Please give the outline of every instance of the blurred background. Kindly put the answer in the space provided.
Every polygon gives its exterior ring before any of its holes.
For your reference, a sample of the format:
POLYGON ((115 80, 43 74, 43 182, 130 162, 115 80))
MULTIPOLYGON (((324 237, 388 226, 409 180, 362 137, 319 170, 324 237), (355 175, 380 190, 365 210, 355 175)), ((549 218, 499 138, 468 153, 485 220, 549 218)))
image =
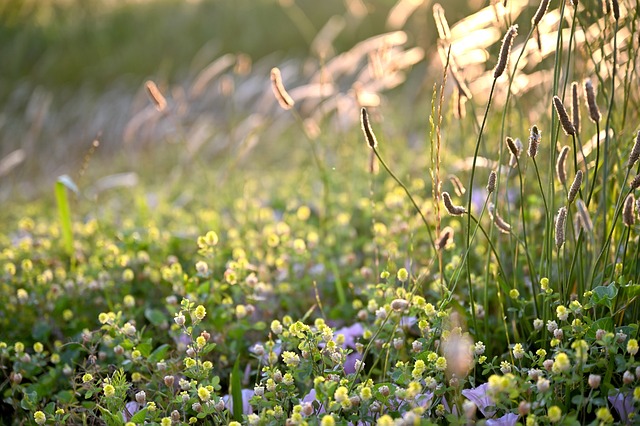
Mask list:
MULTIPOLYGON (((3 0, 0 4, 0 199, 30 198, 38 194, 42 184, 63 173, 74 174, 80 168, 95 138, 101 143, 93 155, 91 168, 100 167, 100 159, 110 159, 111 172, 131 169, 119 159, 119 154, 142 151, 187 138, 202 157, 226 149, 231 127, 236 129, 248 117, 253 116, 254 123, 236 139, 246 139, 246 133, 266 131, 268 120, 254 114, 276 114, 280 112, 272 103, 268 73, 273 66, 281 66, 287 85, 301 86, 325 62, 372 36, 403 28, 407 35, 404 50, 417 46, 434 54, 436 37, 430 1, 358 0, 3 0), (153 80, 169 100, 169 113, 155 114, 144 91, 145 80, 153 80), (269 97, 263 110, 255 110, 261 93, 269 97), (200 92, 196 98, 191 89, 200 76, 200 92), (201 75, 215 60, 209 76, 201 75)), ((482 5, 480 1, 446 1, 444 6, 451 19, 456 20, 482 5)), ((422 84, 427 65, 420 57, 413 75, 414 87, 422 84)), ((342 83, 341 91, 349 90, 364 66, 361 62, 342 83)), ((402 86, 399 81, 387 88, 402 86)))
MULTIPOLYGON (((140 178, 161 184, 170 172, 185 174, 195 166, 210 167, 277 169, 291 166, 300 137, 323 138, 323 146, 357 140, 358 107, 369 106, 377 120, 387 117, 383 135, 423 149, 434 82, 442 81, 442 66, 448 46, 452 46, 451 59, 458 73, 448 79, 446 115, 468 111, 472 118, 481 114, 500 41, 509 24, 519 21, 522 31, 513 51, 523 40, 539 0, 441 0, 442 11, 450 25, 450 34, 438 34, 432 0, 1 0, 0 5, 0 201, 31 199, 50 189, 56 177, 63 174, 92 183, 94 193, 118 185, 134 185, 140 178), (271 91, 269 76, 272 66, 281 68, 284 82, 296 102, 294 117, 279 108, 271 91), (154 81, 167 100, 167 108, 159 112, 146 94, 145 81, 154 81), (378 105, 384 113, 375 116, 378 105)), ((527 48, 513 90, 516 95, 531 91, 549 98, 560 5, 554 3, 527 48)), ((592 37, 591 57, 602 45, 597 0, 586 1, 579 22, 586 27, 595 21, 592 35, 575 34, 576 44, 592 37)), ((463 143, 476 127, 473 119, 451 128, 450 139, 463 143)), ((524 130, 548 110, 546 102, 519 118, 524 130)), ((634 47, 630 31, 625 28, 619 43, 621 51, 634 47)), ((500 103, 507 85, 501 83, 496 102, 500 103)), ((577 56, 575 70, 582 76, 591 71, 580 68, 577 56)), ((572 14, 563 15, 569 25, 572 14)))

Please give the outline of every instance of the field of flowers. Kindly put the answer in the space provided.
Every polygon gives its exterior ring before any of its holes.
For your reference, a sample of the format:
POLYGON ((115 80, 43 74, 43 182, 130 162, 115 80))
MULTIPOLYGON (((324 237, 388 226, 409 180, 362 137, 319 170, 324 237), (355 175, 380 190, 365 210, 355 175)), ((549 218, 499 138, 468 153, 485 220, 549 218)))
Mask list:
MULTIPOLYGON (((56 155, 50 146, 35 164, 30 158, 35 141, 49 134, 59 138, 76 129, 57 120, 72 120, 76 112, 50 111, 45 96, 35 91, 27 113, 34 119, 23 143, 0 158, 0 179, 13 186, 3 188, 0 239, 0 424, 173 425, 200 424, 233 425, 565 425, 640 424, 640 300, 640 59, 640 5, 634 0, 470 2, 473 13, 449 24, 447 3, 399 0, 386 15, 386 30, 340 52, 334 42, 345 27, 365 19, 372 2, 351 0, 310 39, 311 53, 305 60, 266 57, 254 62, 246 53, 215 55, 182 83, 169 84, 150 77, 134 94, 106 95, 97 111, 104 126, 117 110, 127 110, 126 120, 114 120, 104 139, 98 134, 92 144, 69 142, 79 156, 64 173, 46 161, 56 155), (426 16, 439 37, 435 46, 421 46, 407 29, 413 16, 426 16), (39 193, 25 183, 24 163, 47 190, 39 193)), ((293 0, 278 5, 308 34, 305 11, 293 0)), ((0 125, 0 137, 8 140, 10 127, 0 125)))

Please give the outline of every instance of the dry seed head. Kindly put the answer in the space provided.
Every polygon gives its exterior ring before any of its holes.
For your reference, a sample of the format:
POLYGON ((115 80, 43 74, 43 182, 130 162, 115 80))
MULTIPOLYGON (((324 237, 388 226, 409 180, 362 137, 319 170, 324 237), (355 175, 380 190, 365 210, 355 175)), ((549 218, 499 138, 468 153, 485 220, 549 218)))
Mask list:
POLYGON ((506 68, 510 51, 517 33, 518 25, 512 25, 504 36, 498 59, 498 62, 494 70, 494 79, 498 78, 502 75, 506 68))
POLYGON ((557 249, 561 248, 565 241, 565 225, 567 213, 567 208, 564 206, 559 209, 556 221, 555 232, 555 239, 557 249))
POLYGON ((274 66, 271 71, 271 77, 272 89, 275 96, 277 100, 281 107, 285 110, 290 110, 294 106, 294 102, 286 90, 283 84, 280 69, 274 66))
POLYGON ((537 154, 538 148, 540 142, 541 136, 538 127, 535 125, 533 125, 530 131, 529 143, 528 154, 531 158, 535 158, 537 154))
POLYGON ((587 103, 590 119, 595 123, 599 122, 601 118, 600 112, 596 102, 596 97, 595 90, 591 82, 588 78, 584 83, 584 87, 586 95, 587 103))
POLYGON ((377 140, 372 130, 367 110, 363 107, 361 110, 361 126, 366 140, 369 146, 374 150, 377 146, 377 140))
POLYGON ((515 143, 515 141, 510 137, 506 137, 506 143, 510 152, 512 156, 517 157, 519 157, 519 150, 515 143))
POLYGON ((542 0, 533 18, 532 19, 532 25, 533 27, 537 26, 543 17, 547 10, 549 5, 549 0, 542 0))
POLYGON ((602 10, 605 15, 609 14, 611 10, 611 0, 602 0, 602 10))
POLYGON ((445 40, 449 40, 451 37, 450 29, 444 13, 444 10, 440 4, 437 3, 433 5, 433 13, 434 19, 438 33, 440 39, 445 40))
POLYGON ((640 187, 640 174, 639 174, 634 177, 630 184, 630 189, 633 190, 634 190, 640 187))
POLYGON ((463 215, 466 211, 465 207, 459 206, 454 206, 452 202, 451 198, 448 192, 443 192, 442 195, 445 208, 450 215, 457 216, 463 215))
POLYGON ((638 131, 635 141, 628 159, 627 166, 628 169, 631 169, 635 164, 640 157, 640 131, 638 131))
POLYGON ((633 226, 635 218, 634 217, 634 208, 635 198, 633 194, 629 194, 629 195, 626 199, 624 204, 622 216, 623 224, 628 227, 633 226))
POLYGON ((577 209, 580 222, 583 229, 591 234, 593 231, 593 224, 588 211, 586 205, 583 200, 579 199, 576 202, 577 209))
POLYGON ((578 170, 575 177, 573 182, 569 190, 568 197, 568 201, 570 205, 574 200, 580 188, 583 178, 583 172, 580 170, 578 170))
POLYGON ((578 83, 573 81, 572 86, 572 114, 573 124, 575 129, 579 134, 580 130, 580 111, 579 106, 578 87, 578 83))
POLYGON ((511 231, 511 225, 506 222, 497 212, 493 203, 489 203, 488 209, 490 216, 493 220, 499 230, 503 233, 509 234, 511 231))
POLYGON ((557 177, 561 184, 566 184, 566 161, 569 148, 568 146, 564 146, 560 152, 556 164, 556 173, 557 177))
POLYGON ((558 117, 564 131, 568 135, 575 135, 575 129, 560 98, 558 96, 554 96, 553 99, 554 106, 556 110, 558 117))
POLYGON ((619 20, 620 18, 620 11, 619 4, 618 0, 611 0, 611 6, 613 11, 613 15, 615 20, 619 20))
POLYGON ((457 196, 460 197, 466 192, 466 189, 460 180, 456 175, 452 174, 448 176, 450 181, 454 187, 454 190, 457 196))
POLYGON ((517 161, 523 149, 523 145, 520 139, 516 138, 514 141, 514 144, 517 150, 517 156, 514 156, 511 152, 509 163, 509 167, 515 167, 517 163, 517 161))
POLYGON ((490 194, 494 192, 495 191, 497 176, 496 172, 492 170, 490 173, 488 180, 487 189, 488 194, 490 194))
POLYGON ((448 226, 441 230, 440 234, 436 242, 436 247, 438 251, 443 250, 447 245, 450 241, 452 241, 454 234, 454 229, 448 226))
POLYGON ((161 112, 167 107, 167 102, 165 98, 160 91, 154 81, 149 80, 145 83, 145 87, 150 98, 154 104, 157 110, 161 112))

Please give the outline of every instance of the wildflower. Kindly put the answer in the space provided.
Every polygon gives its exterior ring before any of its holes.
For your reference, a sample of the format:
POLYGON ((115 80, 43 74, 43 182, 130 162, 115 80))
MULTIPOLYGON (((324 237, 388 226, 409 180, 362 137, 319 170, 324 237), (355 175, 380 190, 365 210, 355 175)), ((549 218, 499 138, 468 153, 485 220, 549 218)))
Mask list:
POLYGON ((632 372, 628 370, 623 373, 623 383, 627 385, 631 384, 635 379, 636 378, 634 376, 632 372))
POLYGON ((556 355, 555 360, 552 366, 552 372, 556 373, 568 371, 571 367, 570 361, 568 357, 564 352, 561 352, 556 355))
POLYGON ((41 411, 36 411, 34 414, 34 421, 39 425, 45 424, 46 420, 46 415, 41 411))
POLYGON ((394 311, 399 312, 403 311, 408 307, 409 303, 409 302, 403 299, 396 299, 391 302, 391 307, 394 311))
POLYGON ((557 318, 561 321, 566 321, 568 317, 568 313, 569 313, 566 307, 562 305, 558 305, 556 309, 556 314, 557 318))
POLYGON ((614 419, 611 413, 607 407, 601 407, 596 411, 596 415, 597 419, 601 421, 603 423, 612 423, 614 419))
POLYGON ((87 373, 83 375, 82 380, 85 383, 91 382, 93 380, 93 376, 89 373, 87 373))
POLYGON ((551 332, 555 331, 558 327, 556 322, 552 320, 548 320, 550 321, 547 321, 547 329, 550 333, 551 332))
POLYGON ((501 365, 501 367, 500 369, 503 374, 507 374, 511 372, 512 367, 510 363, 507 361, 502 361, 500 365, 501 365))
POLYGON ((334 426, 335 424, 335 419, 329 414, 328 414, 324 416, 321 421, 321 426, 334 426))
POLYGON ((626 349, 629 354, 633 356, 637 354, 639 348, 638 341, 635 339, 629 339, 626 349))
POLYGON ((43 344, 39 342, 35 342, 37 343, 34 343, 33 348, 36 353, 42 353, 43 351, 43 344))
POLYGON ((293 352, 287 351, 286 351, 282 353, 282 357, 283 361, 288 367, 292 367, 294 368, 298 366, 300 362, 300 359, 298 355, 293 352))
POLYGON ((435 364, 435 368, 440 371, 442 371, 446 370, 447 366, 447 362, 445 358, 441 356, 442 357, 438 357, 435 364))
POLYGON ((474 352, 476 355, 480 355, 484 353, 485 351, 485 346, 483 342, 481 341, 479 341, 474 344, 474 352))
POLYGON ((209 391, 206 387, 202 387, 202 386, 198 388, 197 393, 201 401, 205 402, 210 400, 211 395, 209 391))
POLYGON ((538 391, 543 393, 549 390, 550 385, 550 381, 544 378, 540 377, 537 381, 536 386, 538 390, 538 391))
POLYGON ((379 426, 392 426, 394 425, 394 421, 392 417, 388 415, 384 415, 378 419, 376 425, 379 426))
POLYGON ((135 335, 136 331, 136 330, 135 326, 128 322, 123 325, 122 330, 123 334, 124 334, 127 336, 131 336, 135 335))
POLYGON ((185 323, 185 318, 182 312, 181 312, 177 314, 176 315, 174 318, 174 322, 179 326, 183 326, 185 323))
POLYGON ((135 394, 136 403, 137 402, 142 405, 144 405, 146 402, 146 395, 145 391, 140 391, 135 394))
POLYGON ((548 413, 549 420, 553 423, 559 422, 561 419, 562 415, 562 411, 560 407, 557 406, 553 406, 548 409, 548 413))
POLYGON ((163 417, 160 422, 161 426, 171 426, 172 422, 171 418, 169 417, 163 417))
POLYGON ((131 374, 131 378, 132 382, 136 383, 141 381, 142 379, 142 375, 138 372, 134 372, 131 374))
POLYGON ((513 352, 514 358, 518 359, 522 359, 525 353, 523 347, 521 343, 517 343, 514 345, 513 352))
POLYGON ((272 332, 277 335, 281 334, 283 331, 283 327, 279 320, 273 320, 270 327, 272 332))
POLYGON ((414 365, 414 368, 412 372, 412 377, 416 380, 420 379, 422 375, 426 369, 426 366, 423 360, 417 360, 414 365))
POLYGON ((198 305, 195 310, 194 312, 194 316, 199 320, 202 320, 206 315, 206 310, 204 306, 202 305, 198 305))
POLYGON ((104 395, 107 397, 111 397, 114 396, 115 392, 115 388, 110 384, 106 384, 103 388, 104 395))
POLYGON ((633 399, 636 401, 640 401, 640 386, 639 386, 635 388, 633 392, 633 399))
POLYGON ((538 318, 533 321, 533 325, 535 330, 538 331, 543 328, 544 322, 540 319, 538 318))

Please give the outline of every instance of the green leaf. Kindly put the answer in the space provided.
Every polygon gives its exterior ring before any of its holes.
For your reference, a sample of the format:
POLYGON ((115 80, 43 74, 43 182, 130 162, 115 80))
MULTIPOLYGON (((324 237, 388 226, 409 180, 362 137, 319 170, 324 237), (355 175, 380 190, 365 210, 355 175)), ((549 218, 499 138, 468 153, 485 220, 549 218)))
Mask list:
POLYGON ((230 382, 230 395, 232 396, 233 406, 233 416, 236 421, 242 421, 243 405, 241 383, 241 376, 239 364, 240 358, 238 357, 235 362, 231 373, 230 382))
POLYGON ((610 317, 605 317, 597 320, 592 323, 589 329, 586 334, 587 337, 591 339, 595 339, 595 334, 598 329, 602 329, 609 332, 613 332, 614 328, 614 320, 610 317))
POLYGON ((614 284, 607 286, 599 286, 593 289, 593 293, 591 298, 591 302, 595 305, 602 305, 607 307, 611 309, 613 301, 618 293, 618 289, 614 284))
POLYGON ((214 343, 210 343, 206 345, 205 345, 203 349, 200 351, 201 355, 207 354, 208 353, 214 349, 217 345, 214 343))
POLYGON ((135 415, 131 417, 130 422, 137 423, 135 424, 142 423, 143 423, 146 418, 146 414, 149 408, 145 408, 135 413, 135 415))
POLYGON ((152 348, 152 344, 149 342, 145 342, 136 346, 136 349, 140 351, 141 355, 146 358, 150 355, 152 348))
POLYGON ((165 358, 167 353, 170 348, 171 347, 167 344, 163 344, 154 350, 148 358, 149 363, 156 363, 161 360, 165 358))
POLYGON ((147 308, 144 313, 145 317, 149 322, 155 326, 160 326, 166 322, 166 315, 162 311, 157 309, 147 308))
POLYGON ((74 248, 70 208, 67 193, 67 188, 77 193, 78 191, 77 187, 70 177, 65 175, 59 177, 55 185, 55 195, 57 203, 64 248, 67 254, 73 258, 74 248))

